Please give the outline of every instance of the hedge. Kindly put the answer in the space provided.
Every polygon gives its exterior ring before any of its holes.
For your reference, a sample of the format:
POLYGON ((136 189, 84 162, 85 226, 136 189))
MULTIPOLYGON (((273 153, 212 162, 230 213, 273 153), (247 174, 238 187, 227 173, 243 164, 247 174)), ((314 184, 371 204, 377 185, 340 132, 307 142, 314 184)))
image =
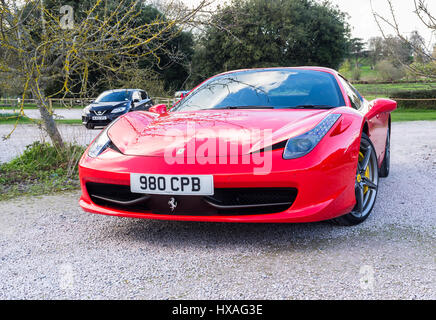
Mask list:
POLYGON ((415 91, 399 91, 390 93, 390 98, 397 101, 399 108, 410 109, 431 109, 436 110, 436 90, 419 90, 415 91), (433 100, 402 100, 400 99, 435 99, 433 100))

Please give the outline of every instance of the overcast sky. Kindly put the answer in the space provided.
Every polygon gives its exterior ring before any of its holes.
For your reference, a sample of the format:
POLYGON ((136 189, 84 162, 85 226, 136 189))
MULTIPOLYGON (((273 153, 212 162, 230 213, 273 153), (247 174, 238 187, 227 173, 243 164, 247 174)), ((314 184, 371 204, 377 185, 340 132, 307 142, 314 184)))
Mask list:
MULTIPOLYGON (((380 32, 375 22, 372 14, 370 0, 330 0, 331 3, 338 5, 341 10, 348 13, 350 16, 349 22, 352 27, 352 33, 353 37, 358 37, 367 40, 374 36, 380 36, 380 32)), ((419 20, 413 12, 415 9, 414 4, 414 0, 393 0, 394 7, 398 22, 400 23, 400 28, 403 34, 408 34, 414 30, 418 30, 421 35, 425 38, 428 44, 436 43, 436 35, 432 35, 424 25, 419 20)), ((375 11, 384 16, 390 16, 390 12, 386 0, 373 0, 372 3, 375 11)), ((427 0, 430 11, 436 13, 436 0, 427 0)), ((182 0, 184 3, 193 5, 197 3, 201 0, 182 0)), ((221 4, 226 0, 216 0, 221 4)))

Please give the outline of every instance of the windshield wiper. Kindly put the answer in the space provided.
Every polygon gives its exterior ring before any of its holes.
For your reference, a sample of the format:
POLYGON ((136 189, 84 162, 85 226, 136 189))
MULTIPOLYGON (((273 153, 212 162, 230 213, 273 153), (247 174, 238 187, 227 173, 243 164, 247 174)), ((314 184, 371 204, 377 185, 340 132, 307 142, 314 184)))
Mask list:
POLYGON ((288 108, 295 109, 327 109, 336 108, 335 106, 327 105, 297 105, 299 106, 290 107, 288 108))
POLYGON ((226 107, 221 107, 215 109, 274 109, 274 107, 272 106, 224 106, 226 107))

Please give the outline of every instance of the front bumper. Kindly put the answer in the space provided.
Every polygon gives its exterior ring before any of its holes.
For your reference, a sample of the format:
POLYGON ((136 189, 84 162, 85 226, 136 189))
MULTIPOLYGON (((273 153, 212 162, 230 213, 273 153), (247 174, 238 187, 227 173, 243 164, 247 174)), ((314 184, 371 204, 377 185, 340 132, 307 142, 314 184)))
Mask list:
MULTIPOLYGON (((79 164, 79 168, 82 193, 80 204, 85 211, 102 214, 125 217, 168 220, 231 222, 311 222, 331 219, 350 212, 355 205, 354 182, 357 163, 357 151, 360 143, 357 138, 347 142, 333 136, 328 143, 321 143, 308 155, 299 159, 289 160, 283 160, 282 156, 283 150, 271 151, 271 168, 270 173, 263 175, 254 174, 256 165, 252 163, 248 164, 242 164, 235 159, 236 164, 209 164, 205 165, 191 164, 166 164, 163 158, 155 157, 125 156, 111 149, 107 150, 97 158, 89 158, 86 152, 79 164), (243 210, 229 214, 203 211, 199 206, 193 208, 192 212, 172 213, 169 206, 166 213, 162 208, 154 212, 114 206, 92 200, 87 188, 87 183, 110 184, 129 187, 130 183, 130 173, 189 175, 214 174, 214 188, 219 189, 230 189, 277 188, 296 189, 296 197, 288 208, 266 213, 243 210)), ((178 201, 185 201, 182 197, 178 201)))
POLYGON ((103 116, 105 116, 108 118, 105 120, 93 120, 92 117, 98 115, 92 114, 82 115, 82 124, 86 125, 88 124, 92 124, 95 126, 105 126, 107 125, 125 113, 117 113, 113 114, 111 113, 107 113, 103 116))

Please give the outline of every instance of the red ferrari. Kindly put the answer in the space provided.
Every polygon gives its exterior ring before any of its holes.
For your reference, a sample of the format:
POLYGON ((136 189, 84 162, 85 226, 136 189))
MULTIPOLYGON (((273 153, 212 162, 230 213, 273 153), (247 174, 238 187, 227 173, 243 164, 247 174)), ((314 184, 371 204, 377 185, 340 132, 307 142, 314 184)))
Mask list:
POLYGON ((237 70, 217 75, 200 84, 168 111, 164 105, 153 106, 150 110, 128 113, 106 127, 86 150, 79 164, 82 193, 80 204, 85 211, 116 216, 153 219, 230 222, 311 222, 331 219, 342 225, 354 225, 366 220, 373 208, 377 194, 379 178, 389 175, 391 113, 398 106, 394 100, 379 99, 369 102, 344 78, 334 70, 316 67, 237 70))

